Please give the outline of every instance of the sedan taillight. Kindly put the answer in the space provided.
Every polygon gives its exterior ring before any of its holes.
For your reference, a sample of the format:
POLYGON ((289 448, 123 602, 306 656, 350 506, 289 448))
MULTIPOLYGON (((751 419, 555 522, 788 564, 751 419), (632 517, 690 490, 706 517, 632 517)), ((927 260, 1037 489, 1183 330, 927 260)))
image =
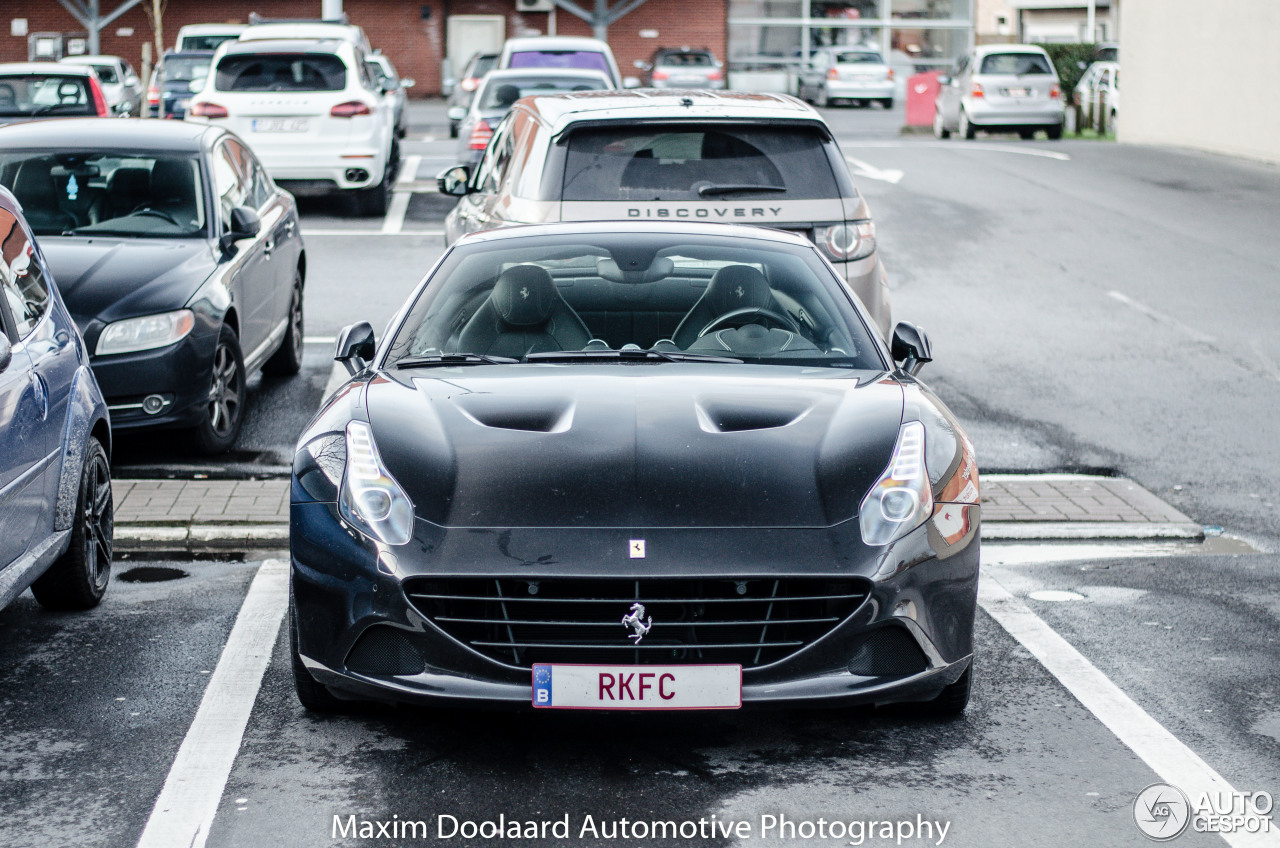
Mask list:
POLYGON ((971 96, 975 98, 984 98, 984 91, 981 84, 977 83, 973 83, 971 91, 971 96))
POLYGON ((895 77, 895 71, 891 68, 887 70, 886 79, 889 80, 893 80, 895 77))
POLYGON ((664 70, 655 68, 652 72, 651 77, 654 80, 664 80, 668 79, 670 75, 669 72, 664 70))
POLYGON ((89 84, 96 112, 99 117, 107 117, 110 113, 106 103, 105 96, 97 79, 90 76, 89 84))
POLYGON ((160 101, 160 93, 158 88, 154 86, 148 87, 147 96, 149 105, 158 105, 160 101))
POLYGON ((202 117, 211 119, 220 118, 226 118, 230 115, 226 107, 215 103, 207 102, 198 102, 190 105, 190 114, 195 117, 202 117))
POLYGON ((827 79, 832 80, 839 80, 839 73, 837 68, 833 67, 828 70, 826 75, 827 79))
POLYGON ((1055 100, 1061 98, 1061 88, 1056 84, 1051 87, 1050 93, 1050 98, 1055 100))
POLYGON ((332 107, 330 111, 330 116, 341 118, 350 118, 360 115, 370 115, 371 111, 368 105, 361 101, 355 100, 338 104, 332 107))
POLYGON ((479 120, 474 127, 469 138, 468 147, 472 150, 484 150, 489 142, 493 134, 492 130, 484 120, 479 120))
POLYGON ((723 79, 723 73, 720 69, 716 69, 709 72, 706 79, 717 81, 723 79))

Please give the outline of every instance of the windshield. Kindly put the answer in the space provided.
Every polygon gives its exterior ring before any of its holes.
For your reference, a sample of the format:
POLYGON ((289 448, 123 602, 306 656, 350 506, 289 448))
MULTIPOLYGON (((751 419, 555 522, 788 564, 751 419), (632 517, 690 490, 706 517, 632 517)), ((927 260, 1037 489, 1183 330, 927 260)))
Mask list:
POLYGON ((709 129, 674 126, 646 126, 579 129, 569 137, 563 192, 564 201, 639 200, 712 200, 731 189, 733 198, 814 199, 834 196, 836 182, 819 132, 807 127, 744 126, 709 129))
POLYGON ((134 237, 190 237, 201 233, 206 225, 200 167, 192 156, 68 150, 64 151, 9 151, 0 153, 0 182, 13 193, 23 207, 24 215, 37 235, 95 234, 134 237))
POLYGON ((221 91, 340 91, 346 87, 346 67, 337 56, 322 54, 274 54, 238 55, 225 57, 218 64, 215 79, 215 89, 221 91))
POLYGON ((526 96, 576 91, 602 90, 610 87, 604 79, 576 77, 532 76, 518 78, 488 79, 478 107, 481 111, 492 111, 510 108, 519 99, 526 96))
POLYGON ((62 75, 55 73, 0 75, 0 116, 96 116, 98 113, 88 86, 88 78, 81 75, 62 75))
POLYGON ((564 357, 597 362, 629 357, 663 361, 714 357, 756 363, 881 369, 878 351, 835 275, 812 248, 737 236, 626 233, 529 237, 457 247, 448 254, 411 310, 392 344, 388 366, 440 363, 442 357, 506 357, 519 361, 564 357))
POLYGON ((995 75, 1034 75, 1053 74, 1054 72, 1047 59, 1042 55, 1031 53, 1003 53, 987 55, 983 60, 980 73, 995 75))
POLYGON ((509 68, 567 68, 593 70, 598 70, 608 75, 612 72, 603 53, 595 51, 552 51, 528 51, 513 53, 510 58, 509 68))

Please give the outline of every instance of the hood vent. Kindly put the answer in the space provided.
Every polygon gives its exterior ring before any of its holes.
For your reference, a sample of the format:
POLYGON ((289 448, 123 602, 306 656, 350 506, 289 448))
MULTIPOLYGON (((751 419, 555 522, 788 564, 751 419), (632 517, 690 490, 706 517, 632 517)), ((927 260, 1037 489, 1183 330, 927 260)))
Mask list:
POLYGON ((568 431, 572 424, 574 405, 569 398, 514 397, 485 394, 468 394, 454 398, 453 402, 468 418, 477 424, 488 428, 530 432, 559 433, 568 431))
POLYGON ((801 420, 812 408, 812 402, 807 400, 743 398, 702 398, 695 402, 699 424, 702 430, 709 433, 723 433, 773 429, 787 426, 801 420))

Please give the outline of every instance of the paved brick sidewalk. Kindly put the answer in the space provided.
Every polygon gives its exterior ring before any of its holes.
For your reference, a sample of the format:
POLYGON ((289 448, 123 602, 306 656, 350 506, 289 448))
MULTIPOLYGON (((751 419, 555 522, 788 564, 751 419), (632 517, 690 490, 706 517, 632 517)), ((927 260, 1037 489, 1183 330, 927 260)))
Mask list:
POLYGON ((288 500, 289 482, 285 480, 114 480, 113 485, 116 523, 165 525, 246 523, 263 524, 287 524, 289 507, 288 500))
POLYGON ((983 508, 982 521, 1095 521, 1153 523, 1190 523, 1188 517, 1127 478, 1108 478, 1062 474, 1058 475, 993 475, 980 477, 983 508))

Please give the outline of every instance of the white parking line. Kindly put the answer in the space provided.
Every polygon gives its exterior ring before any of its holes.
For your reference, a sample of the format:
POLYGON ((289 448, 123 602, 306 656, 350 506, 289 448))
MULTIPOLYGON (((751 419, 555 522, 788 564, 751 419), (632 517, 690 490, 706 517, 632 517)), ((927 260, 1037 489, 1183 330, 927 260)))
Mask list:
POLYGON ((320 336, 305 336, 303 340, 304 344, 327 345, 333 345, 336 341, 336 337, 320 336))
POLYGON ((1069 154, 1032 147, 1006 144, 965 141, 959 142, 931 141, 906 142, 863 140, 850 139, 837 142, 841 148, 871 148, 890 149, 913 148, 938 148, 956 151, 971 150, 1006 153, 1044 158, 1060 161, 1071 161, 1069 154))
POLYGON ((410 198, 412 193, 404 188, 416 180, 418 168, 421 161, 421 156, 412 155, 405 158, 403 166, 397 180, 396 188, 394 192, 381 229, 382 234, 391 235, 398 234, 402 229, 410 198))
POLYGON ((1216 341, 1213 337, 1203 333, 1173 318, 1134 300, 1121 292, 1112 290, 1107 292, 1110 297, 1158 322, 1163 323, 1178 330, 1194 341, 1209 345, 1214 345, 1216 341))
POLYGON ((900 182, 904 175, 903 171, 896 169, 883 169, 873 166, 866 162, 855 158, 846 156, 846 160, 855 167, 854 175, 894 184, 900 182))
MULTIPOLYGON (((1234 788, 1219 774, 1140 707, 1086 658, 1003 586, 990 571, 984 571, 980 579, 979 602, 983 609, 1024 647, 1124 744, 1149 766, 1162 780, 1182 790, 1195 802, 1204 793, 1235 793, 1234 788)), ((1280 831, 1254 834, 1245 832, 1220 834, 1232 848, 1275 848, 1280 845, 1280 831)))
POLYGON ((313 230, 305 230, 302 235, 317 237, 352 236, 358 236, 363 237, 385 235, 437 237, 445 235, 443 230, 400 230, 393 233, 389 233, 379 230, 357 229, 317 229, 313 230))
POLYGON ((204 848, 225 785, 233 765, 266 668, 270 660, 288 598, 288 567, 282 560, 264 560, 254 578, 192 724, 181 745, 138 844, 138 848, 204 848))

